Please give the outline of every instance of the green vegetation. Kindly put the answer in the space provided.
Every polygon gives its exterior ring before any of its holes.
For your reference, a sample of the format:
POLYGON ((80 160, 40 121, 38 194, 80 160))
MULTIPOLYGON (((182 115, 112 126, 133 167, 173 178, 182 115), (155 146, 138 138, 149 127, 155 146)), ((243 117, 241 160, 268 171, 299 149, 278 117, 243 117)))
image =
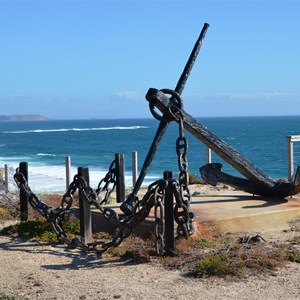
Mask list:
POLYGON ((215 276, 232 275, 236 276, 244 273, 246 268, 244 263, 241 258, 235 257, 235 255, 231 253, 217 253, 215 254, 209 255, 199 260, 192 272, 195 276, 215 276))
POLYGON ((10 294, 0 292, 0 300, 21 300, 20 298, 12 295, 8 295, 10 294))
POLYGON ((289 261, 293 262, 300 263, 300 253, 299 249, 298 251, 294 250, 296 251, 291 251, 288 256, 289 261))
POLYGON ((299 235, 297 236, 296 236, 289 241, 290 246, 288 250, 288 260, 292 262, 300 263, 300 235, 299 235))
MULTIPOLYGON (((36 219, 24 222, 20 222, 14 225, 9 226, 2 229, 0 233, 5 235, 22 237, 28 239, 36 239, 41 240, 47 242, 57 242, 57 238, 55 233, 50 223, 45 220, 36 219)), ((64 228, 65 231, 70 238, 80 233, 80 227, 79 220, 74 218, 75 219, 71 219, 65 223, 64 228)))
POLYGON ((8 220, 10 217, 10 213, 8 208, 4 207, 0 207, 0 220, 8 220))

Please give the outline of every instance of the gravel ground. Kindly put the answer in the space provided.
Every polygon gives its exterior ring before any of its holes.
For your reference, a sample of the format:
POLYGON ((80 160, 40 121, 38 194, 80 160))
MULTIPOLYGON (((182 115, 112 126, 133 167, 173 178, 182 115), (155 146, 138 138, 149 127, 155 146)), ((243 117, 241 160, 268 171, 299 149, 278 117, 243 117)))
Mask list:
MULTIPOLYGON (((121 260, 106 253, 101 258, 92 253, 84 253, 77 250, 69 250, 63 245, 52 245, 12 238, 5 236, 0 236, 0 292, 9 295, 15 295, 22 299, 163 299, 273 299, 300 299, 300 263, 290 263, 285 267, 269 274, 261 274, 248 276, 244 278, 195 278, 187 277, 177 270, 168 270, 155 263, 133 264, 127 261, 121 260)), ((291 231, 287 233, 272 233, 268 239, 283 241, 292 237, 295 233, 291 231)))
MULTIPOLYGON (((112 256, 107 253, 100 257, 93 253, 85 253, 78 250, 67 249, 65 245, 41 243, 33 240, 16 239, 6 236, 0 235, 0 299, 9 300, 13 297, 1 297, 1 295, 17 296, 19 300, 28 299, 106 299, 179 299, 265 299, 300 299, 300 263, 289 263, 284 267, 270 273, 251 275, 241 278, 234 277, 224 278, 213 277, 207 278, 194 278, 185 276, 180 270, 170 270, 165 268, 156 261, 147 263, 137 264, 112 256)), ((266 236, 261 233, 268 241, 283 243, 298 235, 299 231, 291 230, 286 232, 276 232, 270 233, 266 236)), ((10 224, 6 222, 0 225, 0 229, 10 224)))

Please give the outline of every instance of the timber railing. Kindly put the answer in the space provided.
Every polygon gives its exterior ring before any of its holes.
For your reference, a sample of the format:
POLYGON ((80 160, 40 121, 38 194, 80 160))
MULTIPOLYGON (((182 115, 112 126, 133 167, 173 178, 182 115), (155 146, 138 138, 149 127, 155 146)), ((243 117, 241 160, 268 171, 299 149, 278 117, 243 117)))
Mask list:
MULTIPOLYGON (((291 180, 294 174, 294 167, 295 157, 297 158, 299 156, 300 152, 294 145, 295 142, 300 142, 300 135, 287 135, 288 161, 288 179, 291 180)), ((3 170, 0 166, 0 186, 6 193, 10 192, 9 177, 9 165, 5 164, 3 170)), ((137 180, 138 172, 138 155, 137 151, 132 151, 132 186, 134 186, 137 180)), ((66 173, 66 189, 67 189, 72 180, 71 171, 71 157, 67 156, 65 159, 66 173)), ((206 145, 206 163, 209 164, 212 162, 212 150, 206 145)), ((123 161, 124 164, 124 158, 123 161)))
MULTIPOLYGON (((124 154, 120 153, 116 153, 115 156, 117 176, 116 176, 120 182, 116 187, 117 187, 117 193, 122 193, 122 189, 118 188, 125 184, 125 167, 124 154)), ((7 193, 11 192, 12 189, 10 185, 11 181, 10 179, 12 176, 11 171, 11 167, 9 164, 5 164, 3 170, 0 166, 0 189, 7 193)), ((136 151, 132 151, 132 186, 134 186, 136 182, 138 174, 138 156, 136 151)), ((65 159, 65 171, 66 188, 67 190, 72 180, 71 163, 71 156, 67 156, 65 159)), ((15 169, 13 172, 14 173, 15 169)))

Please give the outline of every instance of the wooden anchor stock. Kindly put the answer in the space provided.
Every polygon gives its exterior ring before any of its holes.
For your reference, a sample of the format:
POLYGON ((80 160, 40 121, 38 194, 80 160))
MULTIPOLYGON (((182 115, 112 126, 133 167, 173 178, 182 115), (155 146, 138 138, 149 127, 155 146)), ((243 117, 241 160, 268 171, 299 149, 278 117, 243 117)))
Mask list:
MULTIPOLYGON (((185 129, 215 152, 220 157, 247 178, 247 179, 232 176, 221 171, 222 164, 209 164, 200 168, 200 172, 204 180, 211 185, 215 185, 219 182, 221 182, 234 186, 234 187, 256 195, 282 197, 282 198, 300 193, 300 168, 298 167, 294 180, 288 181, 283 179, 275 180, 268 175, 243 156, 235 149, 226 143, 208 129, 187 113, 181 107, 180 111, 185 129)), ((177 106, 175 102, 172 98, 168 98, 163 92, 157 89, 150 88, 146 95, 146 99, 163 113, 177 106)))

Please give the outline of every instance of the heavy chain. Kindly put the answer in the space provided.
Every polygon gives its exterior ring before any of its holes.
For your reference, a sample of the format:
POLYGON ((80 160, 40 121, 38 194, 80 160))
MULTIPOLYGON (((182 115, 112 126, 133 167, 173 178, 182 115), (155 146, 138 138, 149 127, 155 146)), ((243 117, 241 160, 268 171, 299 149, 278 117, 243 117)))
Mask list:
POLYGON ((163 203, 165 199, 165 195, 168 182, 164 180, 160 182, 164 184, 159 184, 155 187, 154 194, 154 206, 155 228, 155 249, 157 254, 162 255, 164 254, 165 248, 165 231, 164 214, 164 210, 163 203))
POLYGON ((177 230, 178 237, 179 236, 187 238, 194 233, 193 221, 194 217, 193 213, 189 211, 190 207, 191 197, 189 189, 189 182, 188 163, 187 158, 188 146, 188 142, 184 134, 183 118, 181 112, 177 109, 173 110, 174 116, 176 117, 179 124, 179 136, 176 141, 176 152, 178 157, 179 177, 179 185, 174 184, 174 192, 176 203, 174 210, 174 217, 178 225, 177 230))
POLYGON ((86 251, 92 250, 98 253, 103 253, 111 247, 116 247, 121 244, 122 241, 130 235, 136 226, 146 219, 155 203, 162 203, 164 196, 164 191, 168 183, 164 180, 159 180, 151 184, 143 198, 139 202, 137 199, 133 212, 130 216, 121 216, 111 208, 103 207, 97 200, 98 196, 96 192, 91 188, 83 178, 76 174, 73 181, 69 186, 67 191, 63 196, 60 206, 56 208, 46 204, 42 201, 32 192, 24 175, 17 168, 14 178, 20 190, 24 192, 28 198, 30 205, 51 223, 59 241, 64 243, 73 248, 80 247, 86 251), (117 228, 114 236, 111 241, 107 242, 101 241, 97 241, 86 244, 82 242, 77 238, 69 239, 63 228, 66 216, 73 208, 73 196, 78 189, 81 190, 85 201, 94 206, 100 211, 105 218, 117 228))
POLYGON ((68 239, 66 234, 63 228, 63 224, 67 213, 68 213, 72 210, 73 196, 77 189, 77 179, 75 175, 74 181, 70 184, 68 190, 63 196, 60 207, 55 208, 50 205, 48 205, 39 199, 36 194, 32 192, 25 177, 19 170, 18 167, 14 175, 14 179, 19 189, 23 191, 26 195, 29 203, 39 214, 46 218, 46 220, 50 222, 57 236, 57 240, 71 245, 72 241, 68 239))
MULTIPOLYGON (((115 247, 121 244, 121 242, 131 234, 134 228, 147 218, 152 208, 155 204, 155 200, 158 193, 162 193, 160 191, 166 188, 167 184, 166 180, 159 180, 149 185, 147 192, 139 202, 137 199, 133 212, 130 216, 120 216, 113 210, 109 208, 106 208, 102 211, 107 220, 108 220, 118 227, 117 228, 114 238, 108 243, 97 242, 93 243, 93 247, 99 251, 103 252, 111 247, 115 247)), ((95 202, 95 206, 101 210, 100 205, 95 202)))
POLYGON ((101 179, 95 192, 96 192, 97 196, 99 197, 101 193, 104 193, 105 191, 105 195, 104 197, 101 201, 100 204, 106 204, 109 202, 109 198, 110 194, 114 191, 116 184, 116 162, 117 161, 113 160, 109 168, 109 170, 103 179, 101 179))

